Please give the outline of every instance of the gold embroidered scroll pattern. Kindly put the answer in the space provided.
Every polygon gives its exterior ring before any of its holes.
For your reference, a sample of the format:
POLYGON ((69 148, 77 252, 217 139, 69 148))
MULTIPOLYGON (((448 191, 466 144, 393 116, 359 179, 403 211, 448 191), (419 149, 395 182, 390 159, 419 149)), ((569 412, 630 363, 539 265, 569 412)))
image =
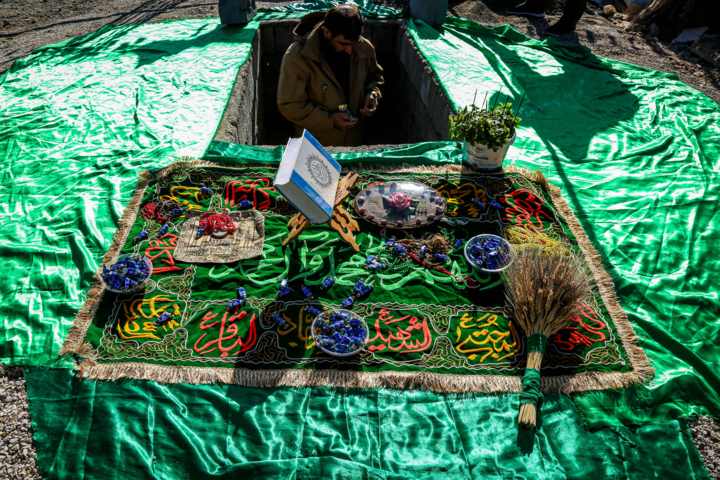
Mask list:
POLYGON ((165 295, 157 295, 149 299, 141 298, 123 303, 122 308, 123 320, 118 319, 117 326, 117 332, 120 337, 125 340, 135 340, 145 338, 155 340, 162 340, 154 333, 161 327, 165 332, 172 331, 179 325, 175 318, 179 318, 181 314, 180 308, 178 304, 173 304, 173 300, 165 295), (164 313, 170 308, 175 317, 169 321, 160 327, 156 327, 153 322, 158 317, 164 313), (148 319, 139 326, 138 321, 143 319, 148 319))
MULTIPOLYGON (((315 344, 313 339, 311 329, 314 316, 306 312, 305 307, 302 307, 298 314, 297 322, 294 322, 292 318, 287 315, 285 311, 279 313, 280 316, 287 322, 288 326, 286 329, 281 328, 277 325, 277 332, 281 337, 289 334, 292 332, 296 332, 299 341, 304 344, 305 349, 308 350, 313 349, 315 344)), ((298 343, 291 341, 287 344, 292 347, 296 347, 298 343)))
POLYGON ((201 189, 198 187, 190 187, 177 185, 171 187, 169 195, 164 195, 160 198, 173 200, 186 205, 191 209, 201 210, 203 206, 197 205, 189 204, 188 198, 194 199, 196 203, 200 203, 201 199, 199 197, 201 194, 201 189))

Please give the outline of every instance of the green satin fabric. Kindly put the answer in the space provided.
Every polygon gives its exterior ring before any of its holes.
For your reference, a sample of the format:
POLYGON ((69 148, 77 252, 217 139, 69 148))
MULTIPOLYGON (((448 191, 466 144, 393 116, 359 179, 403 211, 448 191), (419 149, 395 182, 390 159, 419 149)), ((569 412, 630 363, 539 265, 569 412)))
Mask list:
POLYGON ((720 108, 711 99, 680 82, 676 76, 590 55, 586 46, 566 46, 552 39, 543 42, 529 38, 506 25, 489 29, 464 19, 450 18, 443 27, 433 28, 419 21, 408 20, 408 29, 456 106, 468 105, 477 94, 478 102, 501 91, 500 101, 509 98, 517 106, 524 92, 521 128, 507 158, 524 167, 539 168, 562 188, 584 229, 603 258, 616 286, 617 294, 657 372, 652 385, 619 393, 593 393, 575 398, 590 425, 619 423, 644 424, 692 414, 720 415, 720 378, 717 373, 720 362, 720 324, 717 320, 720 265, 716 251, 720 241, 718 200, 720 196, 720 108))
POLYGON ((0 82, 0 254, 3 278, 0 282, 0 362, 8 364, 48 364, 56 362, 59 349, 92 281, 92 275, 110 243, 125 205, 136 184, 138 171, 170 164, 178 155, 201 156, 214 136, 241 65, 247 59, 259 22, 253 22, 242 28, 221 26, 217 19, 189 20, 147 25, 108 26, 88 36, 41 48, 28 57, 15 62, 0 82))
MULTIPOLYGON (((506 27, 491 32, 464 21, 452 20, 440 31, 409 21, 411 31, 457 105, 471 102, 474 90, 512 89, 515 101, 526 91, 521 135, 510 150, 510 158, 524 166, 541 168, 560 183, 589 236, 608 261, 620 298, 659 374, 652 387, 623 394, 589 394, 577 399, 580 412, 564 397, 548 397, 542 407, 541 425, 531 454, 516 434, 517 396, 481 397, 455 402, 424 392, 327 392, 323 390, 253 390, 230 386, 159 385, 147 382, 94 383, 73 381, 70 372, 30 369, 27 376, 39 463, 50 478, 239 477, 331 476, 397 478, 582 478, 602 474, 617 478, 704 477, 684 423, 664 419, 694 413, 719 413, 717 295, 717 211, 718 107, 671 75, 614 62, 596 62, 575 48, 536 45, 506 27), (591 424, 664 422, 634 430, 619 426, 591 433, 582 428, 581 417, 591 424)), ((219 27, 214 20, 194 20, 151 25, 111 27, 92 35, 44 48, 14 65, 0 83, 0 204, 0 255, 5 275, 0 287, 3 327, 0 342, 1 362, 43 364, 53 362, 110 239, 140 170, 169 163, 176 148, 189 155, 201 155, 213 136, 240 65, 247 56, 257 23, 243 29, 219 27)), ((432 162, 443 159, 428 152, 400 154, 432 162)))
POLYGON ((570 399, 559 395, 546 395, 536 432, 517 428, 518 395, 453 398, 420 391, 401 392, 384 390, 353 391, 318 389, 254 389, 228 385, 196 386, 135 381, 111 382, 77 382, 69 370, 26 369, 31 416, 38 448, 38 461, 45 478, 102 478, 107 480, 137 478, 295 479, 302 478, 359 479, 471 479, 662 478, 709 479, 684 422, 671 421, 634 430, 622 426, 593 431, 586 431, 570 399))
MULTIPOLYGON (((380 165, 391 162, 414 165, 440 166, 450 164, 460 165, 462 161, 461 151, 454 142, 426 142, 370 151, 346 152, 333 153, 332 155, 339 163, 346 164, 361 162, 365 164, 380 165)), ((253 146, 236 144, 218 141, 212 141, 203 159, 214 161, 249 164, 260 163, 270 165, 279 165, 284 151, 284 146, 278 146, 271 149, 253 146)))
POLYGON ((319 11, 326 11, 335 6, 341 4, 352 4, 358 7, 365 18, 397 18, 402 17, 407 9, 403 10, 399 10, 374 4, 372 0, 308 0, 302 3, 297 3, 278 7, 260 8, 252 21, 259 21, 273 19, 300 17, 308 13, 319 11))

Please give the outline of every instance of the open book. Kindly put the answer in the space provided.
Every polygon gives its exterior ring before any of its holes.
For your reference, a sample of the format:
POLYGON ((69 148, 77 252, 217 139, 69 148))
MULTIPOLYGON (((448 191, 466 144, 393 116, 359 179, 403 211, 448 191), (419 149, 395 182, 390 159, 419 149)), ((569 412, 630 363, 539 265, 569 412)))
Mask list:
POLYGON ((287 200, 313 224, 323 224, 331 219, 337 190, 341 167, 306 129, 300 138, 294 138, 289 140, 275 179, 274 186, 287 200))

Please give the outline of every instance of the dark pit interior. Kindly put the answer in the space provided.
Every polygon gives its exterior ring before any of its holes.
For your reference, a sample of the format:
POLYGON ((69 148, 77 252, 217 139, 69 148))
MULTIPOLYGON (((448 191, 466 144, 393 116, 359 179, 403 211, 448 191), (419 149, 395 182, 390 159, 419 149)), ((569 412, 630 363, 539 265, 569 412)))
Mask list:
MULTIPOLYGON (((375 48, 379 63, 384 69, 385 85, 378 111, 367 124, 364 145, 382 145, 405 144, 448 139, 448 118, 451 112, 450 103, 429 65, 418 51, 402 20, 377 20, 367 19, 363 35, 371 41, 375 48)), ((292 32, 299 20, 264 21, 254 42, 250 58, 241 69, 216 139, 234 143, 258 145, 284 145, 294 133, 292 124, 281 115, 276 104, 277 87, 282 57, 293 41, 292 32)))

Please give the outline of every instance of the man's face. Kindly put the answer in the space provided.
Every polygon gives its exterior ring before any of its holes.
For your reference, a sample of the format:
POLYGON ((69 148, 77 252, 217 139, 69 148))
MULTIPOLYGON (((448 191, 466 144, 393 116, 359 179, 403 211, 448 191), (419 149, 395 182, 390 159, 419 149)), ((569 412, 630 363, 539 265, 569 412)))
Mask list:
POLYGON ((352 54, 352 50, 357 41, 347 40, 344 35, 340 35, 333 37, 330 31, 326 27, 322 27, 323 32, 326 40, 333 47, 335 51, 339 53, 344 52, 349 55, 352 54))

